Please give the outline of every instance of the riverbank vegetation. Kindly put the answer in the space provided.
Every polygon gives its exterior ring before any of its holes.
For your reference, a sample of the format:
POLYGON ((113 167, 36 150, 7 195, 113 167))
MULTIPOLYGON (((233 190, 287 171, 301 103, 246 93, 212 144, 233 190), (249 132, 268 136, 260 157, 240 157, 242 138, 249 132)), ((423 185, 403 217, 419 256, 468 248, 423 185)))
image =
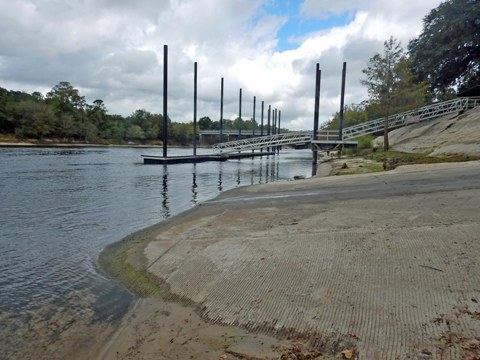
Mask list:
MULTIPOLYGON (((46 143, 52 142, 65 143, 79 142, 93 144, 126 144, 131 143, 161 145, 163 136, 163 116, 143 109, 136 110, 128 117, 109 114, 104 102, 100 99, 95 100, 92 104, 88 104, 78 90, 68 82, 61 82, 44 96, 37 91, 31 94, 0 88, 0 142, 15 142, 24 141, 46 143)), ((194 131, 193 122, 185 123, 176 122, 168 119, 167 123, 169 144, 186 146, 192 143, 194 131)), ((250 130, 259 126, 249 120, 238 119, 234 120, 223 120, 223 126, 224 130, 250 130)), ((198 130, 219 129, 219 121, 213 121, 208 117, 201 117, 197 123, 198 130)))
MULTIPOLYGON (((385 118, 385 127, 388 127, 388 117, 393 114, 415 109, 428 104, 451 99, 467 90, 480 85, 480 48, 477 40, 480 36, 480 2, 464 0, 447 0, 429 12, 423 21, 423 29, 419 37, 410 41, 406 51, 397 39, 390 37, 384 44, 383 52, 376 54, 370 58, 363 72, 365 77, 362 83, 368 90, 368 98, 358 104, 347 105, 344 110, 343 127, 356 125, 372 119, 385 118)), ((328 122, 323 125, 323 129, 339 129, 339 113, 337 112, 328 122)), ((385 131, 384 150, 389 150, 387 131, 385 131)))
POLYGON ((332 169, 329 176, 340 175, 350 175, 385 171, 392 170, 400 166, 407 165, 444 163, 453 162, 460 162, 480 160, 480 157, 460 154, 451 155, 431 156, 426 153, 410 153, 395 151, 373 151, 373 149, 365 149, 356 154, 350 154, 332 161, 332 169))

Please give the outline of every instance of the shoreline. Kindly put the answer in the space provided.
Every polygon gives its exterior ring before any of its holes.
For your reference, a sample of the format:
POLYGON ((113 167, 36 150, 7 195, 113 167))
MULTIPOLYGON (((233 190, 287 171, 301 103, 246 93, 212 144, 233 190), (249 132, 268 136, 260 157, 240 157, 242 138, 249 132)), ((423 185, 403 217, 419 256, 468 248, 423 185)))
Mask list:
MULTIPOLYGON (((41 144, 23 142, 19 143, 14 143, 0 142, 0 148, 116 148, 114 147, 123 148, 162 148, 162 145, 136 144, 96 144, 74 143, 39 143, 41 144)), ((169 145, 168 148, 190 148, 190 146, 169 145)), ((208 148, 211 146, 197 146, 197 148, 208 148)))
MULTIPOLYGON (((223 193, 215 199, 195 207, 166 221, 140 231, 116 243, 109 249, 102 252, 103 262, 106 252, 116 247, 124 257, 122 262, 131 266, 139 277, 130 280, 141 284, 138 293, 144 297, 137 300, 135 306, 123 320, 114 333, 109 335, 107 345, 99 346, 97 358, 113 359, 120 354, 127 360, 140 356, 148 357, 151 351, 158 352, 168 348, 168 354, 182 358, 189 354, 198 358, 218 358, 223 355, 236 360, 241 355, 247 358, 267 359, 294 351, 313 354, 322 352, 322 359, 342 359, 341 351, 350 349, 366 354, 362 344, 366 340, 337 333, 336 337, 325 340, 322 347, 306 335, 309 331, 295 330, 286 333, 276 325, 270 330, 265 326, 256 327, 234 321, 231 326, 228 322, 212 315, 211 310, 206 311, 204 306, 210 307, 207 294, 202 295, 180 287, 175 279, 179 270, 174 268, 166 273, 157 266, 160 258, 168 263, 168 257, 185 246, 192 251, 198 251, 196 242, 212 249, 218 244, 229 240, 214 231, 219 229, 219 218, 223 219, 222 226, 232 230, 239 226, 235 218, 248 218, 254 229, 247 230, 261 236, 269 243, 271 236, 278 237, 286 235, 269 226, 279 219, 269 216, 261 222, 244 210, 255 212, 257 207, 298 209, 295 218, 279 216, 294 227, 315 215, 317 204, 310 199, 309 193, 319 187, 337 187, 345 190, 362 183, 378 182, 379 177, 388 180, 413 174, 428 178, 430 173, 434 174, 457 169, 471 169, 479 166, 479 161, 471 163, 404 166, 390 172, 361 175, 353 175, 282 182, 238 188, 223 193), (133 336, 143 339, 133 344, 129 340, 133 336), (217 241, 209 240, 207 246, 204 239, 220 236, 217 241), (289 200, 290 196, 296 199, 292 204, 289 200), (164 341, 171 333, 176 335, 168 339, 164 341), (165 274, 166 278, 156 274, 165 274), (159 323, 165 324, 160 329, 159 323)), ((336 204, 337 209, 331 209, 332 214, 326 215, 331 222, 339 211, 347 211, 343 204, 327 196, 325 200, 329 203, 336 204)), ((307 223, 303 229, 297 229, 293 234, 309 233, 315 226, 307 223)), ((366 209, 353 198, 342 202, 355 205, 362 212, 366 209)), ((220 256, 217 261, 237 261, 234 257, 221 260, 227 254, 222 251, 215 256, 220 256)), ((198 277, 189 271, 191 282, 182 276, 182 280, 193 285, 198 277)), ((394 194, 395 200, 402 206, 407 206, 401 200, 404 195, 394 194)), ((381 199, 362 199, 366 203, 383 203, 381 199)), ((431 344, 423 344, 429 351, 439 351, 438 347, 431 350, 431 344)), ((188 259, 190 255, 186 252, 177 259, 188 259)), ((262 250, 267 253, 273 250, 268 246, 262 250)), ((337 232, 338 220, 332 231, 337 232)), ((406 227, 412 227, 411 220, 406 227)), ((116 271, 122 272, 121 265, 116 271)))

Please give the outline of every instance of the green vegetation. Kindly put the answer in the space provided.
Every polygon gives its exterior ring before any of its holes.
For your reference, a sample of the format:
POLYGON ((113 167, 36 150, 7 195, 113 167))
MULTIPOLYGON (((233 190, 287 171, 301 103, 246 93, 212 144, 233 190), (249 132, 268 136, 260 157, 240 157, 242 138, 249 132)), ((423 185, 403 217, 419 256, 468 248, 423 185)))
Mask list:
POLYGON ((408 49, 412 64, 411 68, 418 81, 424 81, 428 83, 434 100, 446 100, 452 97, 457 87, 460 92, 480 84, 480 2, 476 0, 448 0, 443 2, 436 8, 431 10, 429 14, 423 19, 423 29, 419 37, 409 42, 408 49))
POLYGON ((139 296, 144 297, 155 295, 161 295, 169 291, 162 288, 162 282, 151 278, 145 269, 138 269, 133 266, 131 261, 128 256, 129 250, 145 241, 145 237, 139 236, 139 234, 132 234, 121 241, 110 245, 99 255, 99 262, 101 269, 113 277, 118 279, 134 293, 139 296))
MULTIPOLYGON (((358 124, 372 119, 385 118, 385 128, 388 128, 388 117, 393 114, 414 109, 433 102, 446 100, 455 97, 456 90, 462 91, 480 84, 480 46, 478 40, 480 36, 480 2, 473 0, 447 0, 434 9, 424 18, 422 33, 408 44, 408 51, 404 50, 399 42, 392 37, 385 42, 383 52, 375 54, 369 60, 366 67, 363 71, 366 77, 361 83, 367 87, 369 98, 358 104, 347 105, 344 110, 344 127, 358 124)), ((339 129, 339 116, 338 111, 322 128, 324 129, 339 129)), ((389 149, 388 132, 384 130, 384 151, 389 149)))
POLYGON ((386 152, 373 152, 366 156, 366 158, 383 164, 383 168, 386 170, 390 170, 402 165, 423 164, 427 164, 451 162, 460 162, 478 160, 480 159, 480 157, 471 156, 459 154, 457 155, 431 156, 425 153, 408 153, 393 151, 388 151, 386 152))
MULTIPOLYGON (((0 134, 2 141, 11 142, 30 140, 42 141, 51 140, 62 142, 80 142, 96 144, 116 144, 135 143, 161 145, 163 136, 163 116, 141 109, 136 110, 129 116, 125 118, 119 115, 110 115, 102 99, 97 99, 91 104, 87 104, 84 97, 69 82, 61 82, 44 96, 38 92, 30 94, 0 88, 0 134)), ((192 143, 194 130, 193 122, 185 123, 177 123, 168 118, 168 140, 170 144, 186 146, 192 143)), ((228 130, 250 130, 258 125, 251 121, 238 120, 224 120, 223 129, 228 130)), ((213 122, 207 117, 202 117, 197 124, 198 130, 219 129, 219 121, 213 122)))

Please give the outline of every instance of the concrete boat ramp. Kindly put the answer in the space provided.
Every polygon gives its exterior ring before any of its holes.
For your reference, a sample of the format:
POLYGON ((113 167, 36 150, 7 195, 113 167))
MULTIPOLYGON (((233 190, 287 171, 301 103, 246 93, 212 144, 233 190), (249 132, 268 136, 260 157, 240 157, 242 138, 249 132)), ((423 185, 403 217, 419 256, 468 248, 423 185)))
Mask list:
MULTIPOLYGON (((355 359, 478 359, 480 352, 480 202, 480 162, 410 166, 385 173, 310 179, 240 188, 226 193, 152 230, 143 246, 143 260, 136 265, 167 286, 174 299, 184 299, 194 306, 199 315, 213 325, 236 326, 254 333, 301 341, 319 354, 318 359, 342 359, 341 350, 351 350, 355 359)), ((258 353, 244 346, 242 353, 246 359, 258 359, 258 353)), ((226 344, 223 351, 233 353, 241 346, 240 339, 235 345, 226 344)), ((138 257, 137 247, 129 256, 138 257)), ((169 351, 177 349, 174 341, 169 351)), ((207 357, 219 359, 220 354, 207 357)))

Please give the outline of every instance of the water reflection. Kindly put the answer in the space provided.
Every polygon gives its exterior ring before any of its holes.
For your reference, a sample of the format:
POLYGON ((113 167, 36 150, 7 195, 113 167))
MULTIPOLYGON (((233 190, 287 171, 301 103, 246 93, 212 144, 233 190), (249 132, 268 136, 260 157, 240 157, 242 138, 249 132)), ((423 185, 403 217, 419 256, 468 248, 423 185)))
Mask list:
POLYGON ((192 179, 192 201, 190 201, 194 204, 197 204, 197 199, 198 195, 197 188, 198 188, 197 181, 196 164, 193 164, 192 179))
POLYGON ((217 186, 219 192, 221 192, 223 191, 222 182, 222 177, 223 163, 222 161, 219 165, 218 177, 217 186))
POLYGON ((162 178, 162 199, 163 197, 162 203, 163 213, 163 217, 166 218, 170 217, 170 211, 168 195, 168 171, 166 165, 163 167, 165 167, 164 174, 162 178))

